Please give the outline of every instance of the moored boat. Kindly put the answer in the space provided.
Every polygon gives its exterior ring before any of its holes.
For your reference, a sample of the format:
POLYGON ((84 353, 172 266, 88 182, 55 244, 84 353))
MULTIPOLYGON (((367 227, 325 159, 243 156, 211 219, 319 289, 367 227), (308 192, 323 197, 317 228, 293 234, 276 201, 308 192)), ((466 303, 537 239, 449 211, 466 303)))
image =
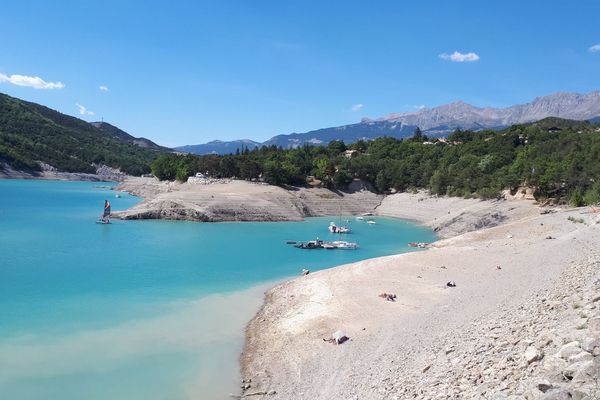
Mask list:
POLYGON ((341 234, 350 233, 350 228, 349 228, 346 226, 337 226, 334 222, 330 222, 330 224, 328 228, 331 233, 337 233, 341 234))
POLYGON ((358 244, 353 242, 341 241, 334 241, 330 243, 338 249, 345 249, 354 250, 358 248, 358 244))
POLYGON ((294 246, 294 247, 302 249, 322 249, 323 247, 324 241, 319 239, 315 239, 317 240, 313 240, 305 242, 297 242, 294 246))

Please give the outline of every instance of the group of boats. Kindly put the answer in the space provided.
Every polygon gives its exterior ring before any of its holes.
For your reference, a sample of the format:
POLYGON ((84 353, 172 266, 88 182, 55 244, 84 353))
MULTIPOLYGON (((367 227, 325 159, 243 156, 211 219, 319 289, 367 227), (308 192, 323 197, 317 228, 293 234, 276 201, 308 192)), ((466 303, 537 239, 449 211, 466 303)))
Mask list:
POLYGON ((316 240, 312 240, 304 242, 287 241, 289 244, 293 244, 295 248, 304 249, 321 249, 332 250, 336 249, 347 250, 354 250, 358 248, 358 244, 353 242, 343 241, 340 240, 336 241, 325 241, 317 238, 316 240))
MULTIPOLYGON (((348 241, 340 240, 327 241, 318 238, 314 240, 304 241, 287 241, 287 244, 290 244, 299 249, 321 249, 332 250, 336 249, 345 250, 355 250, 359 247, 357 243, 348 241)), ((341 217, 339 226, 334 222, 330 222, 328 229, 330 233, 337 234, 348 234, 352 232, 348 225, 341 224, 341 217)), ((371 217, 372 213, 368 213, 356 217, 356 221, 364 221, 366 217, 371 217)), ((366 222, 371 225, 376 223, 373 219, 369 218, 366 222)), ((348 219, 345 223, 349 223, 348 219)))

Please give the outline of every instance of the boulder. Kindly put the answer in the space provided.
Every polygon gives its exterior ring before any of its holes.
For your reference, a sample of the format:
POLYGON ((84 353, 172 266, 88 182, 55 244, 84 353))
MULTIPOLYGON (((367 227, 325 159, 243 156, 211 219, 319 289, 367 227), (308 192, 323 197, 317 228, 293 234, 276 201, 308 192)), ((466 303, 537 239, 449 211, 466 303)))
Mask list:
POLYGON ((582 351, 575 356, 569 357, 568 362, 571 363, 575 363, 593 360, 594 356, 586 351, 582 351))
POLYGON ((591 382, 595 378, 597 379, 600 375, 600 363, 595 363, 594 360, 590 360, 583 362, 577 363, 578 367, 573 375, 572 382, 577 383, 591 382))
POLYGON ((569 365, 563 371, 563 375, 571 380, 575 382, 577 377, 577 382, 583 382, 589 379, 593 376, 597 376, 600 372, 600 367, 598 362, 595 363, 593 359, 588 361, 585 361, 573 363, 569 365))
POLYGON ((537 361, 543 358, 543 354, 538 349, 533 346, 529 346, 524 353, 523 356, 527 363, 527 364, 531 364, 532 362, 537 361))
POLYGON ((554 387, 553 386, 547 379, 540 379, 542 380, 538 380, 536 384, 537 389, 544 393, 545 393, 554 387))
POLYGON ((586 338, 582 341, 581 346, 581 348, 586 351, 593 354, 595 349, 599 348, 600 346, 600 338, 586 338))
POLYGON ((580 353, 581 349, 580 344, 578 341, 573 341, 562 346, 558 353, 557 352, 557 356, 566 360, 570 357, 574 356, 580 353))
POLYGON ((564 359, 556 357, 557 356, 554 356, 550 357, 546 357, 542 365, 542 369, 547 372, 552 372, 559 373, 559 374, 566 368, 568 364, 567 363, 564 359))

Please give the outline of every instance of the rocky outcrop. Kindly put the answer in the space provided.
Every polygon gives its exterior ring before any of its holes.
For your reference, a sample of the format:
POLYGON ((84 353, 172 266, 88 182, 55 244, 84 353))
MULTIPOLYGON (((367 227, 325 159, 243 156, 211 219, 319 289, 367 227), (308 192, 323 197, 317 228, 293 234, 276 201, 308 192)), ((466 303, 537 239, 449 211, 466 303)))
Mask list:
POLYGON ((119 182, 125 180, 129 176, 118 169, 112 168, 105 165, 95 165, 96 169, 96 174, 86 173, 78 173, 62 172, 50 165, 45 163, 39 162, 42 171, 28 171, 16 170, 6 163, 0 163, 0 179, 30 179, 76 181, 111 182, 119 182))
POLYGON ((366 187, 356 184, 352 193, 336 192, 322 188, 283 188, 260 183, 234 180, 206 180, 206 183, 190 182, 183 184, 171 182, 161 182, 152 178, 133 178, 119 186, 117 190, 123 190, 145 198, 142 202, 129 210, 113 213, 114 216, 124 219, 157 219, 186 220, 204 222, 233 221, 297 221, 309 216, 354 215, 372 211, 380 204, 382 197, 370 191, 366 187))

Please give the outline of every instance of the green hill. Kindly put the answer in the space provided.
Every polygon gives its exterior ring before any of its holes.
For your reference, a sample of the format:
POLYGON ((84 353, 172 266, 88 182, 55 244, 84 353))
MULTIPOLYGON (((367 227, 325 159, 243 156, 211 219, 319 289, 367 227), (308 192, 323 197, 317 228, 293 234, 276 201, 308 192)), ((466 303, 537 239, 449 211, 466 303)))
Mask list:
POLYGON ((110 124, 102 121, 103 122, 93 122, 90 124, 101 130, 105 133, 123 141, 129 142, 143 148, 147 148, 157 150, 169 152, 171 151, 171 149, 158 145, 148 139, 141 137, 142 138, 137 138, 131 135, 117 127, 110 124))
MULTIPOLYGON (((5 163, 18 170, 40 171, 39 162, 47 163, 61 171, 94 173, 96 169, 93 164, 103 164, 133 175, 138 175, 149 172, 152 161, 169 150, 144 139, 137 139, 119 130, 126 136, 120 137, 103 126, 100 128, 77 118, 66 115, 38 104, 25 101, 0 93, 0 166, 5 163), (145 147, 135 141, 145 141, 145 147)), ((105 124, 115 129, 112 125, 105 124)))

